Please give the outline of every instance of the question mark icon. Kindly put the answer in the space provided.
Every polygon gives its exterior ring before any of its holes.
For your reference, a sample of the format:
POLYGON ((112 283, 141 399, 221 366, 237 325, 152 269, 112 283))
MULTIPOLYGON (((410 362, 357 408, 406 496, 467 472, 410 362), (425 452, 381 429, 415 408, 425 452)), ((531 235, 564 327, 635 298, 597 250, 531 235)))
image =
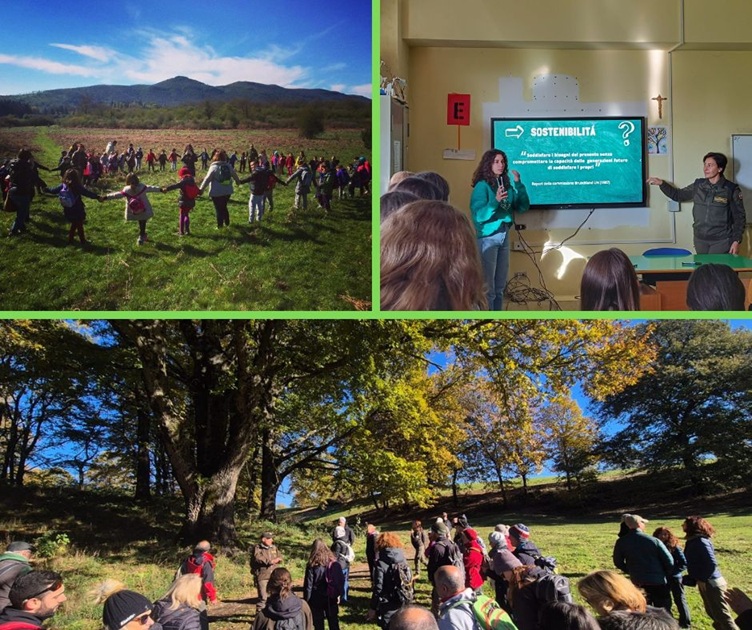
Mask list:
POLYGON ((629 146, 630 142, 628 138, 631 133, 635 131, 635 125, 630 121, 622 121, 618 126, 619 130, 624 130, 622 136, 624 140, 624 146, 629 146))

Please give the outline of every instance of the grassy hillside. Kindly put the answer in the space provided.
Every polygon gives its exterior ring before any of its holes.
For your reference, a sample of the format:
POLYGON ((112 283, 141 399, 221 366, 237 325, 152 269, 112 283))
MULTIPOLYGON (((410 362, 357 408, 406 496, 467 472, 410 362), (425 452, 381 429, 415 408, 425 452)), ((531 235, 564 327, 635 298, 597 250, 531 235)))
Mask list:
MULTIPOLYGON (((221 550, 216 576, 221 603, 210 608, 211 627, 217 630, 246 630, 254 615, 255 593, 248 567, 248 552, 262 531, 271 528, 293 576, 300 585, 310 544, 317 535, 327 539, 335 518, 345 514, 353 524, 357 516, 374 519, 381 531, 399 531, 411 557, 408 539, 408 522, 416 516, 428 521, 445 509, 451 514, 464 511, 486 539, 496 522, 526 522, 543 553, 557 556, 561 571, 574 583, 591 570, 611 567, 611 555, 621 511, 634 511, 650 519, 649 529, 664 524, 679 534, 682 518, 689 513, 703 513, 719 531, 714 542, 721 568, 729 583, 752 593, 752 577, 747 569, 752 558, 752 503, 748 492, 707 498, 683 497, 679 483, 640 476, 618 478, 597 484, 581 501, 573 501, 550 484, 542 484, 539 497, 512 495, 509 510, 500 510, 497 495, 471 492, 462 495, 460 505, 454 506, 450 497, 442 497, 431 510, 370 514, 366 504, 334 507, 328 510, 284 510, 281 524, 251 522, 241 510, 236 519, 240 535, 240 548, 221 550)), ((166 591, 177 566, 189 549, 176 543, 180 520, 180 501, 163 499, 137 505, 130 497, 62 489, 52 490, 3 488, 0 494, 0 542, 21 538, 31 539, 52 532, 68 534, 72 542, 67 554, 39 563, 64 573, 70 600, 52 621, 52 628, 98 629, 102 610, 90 603, 88 593, 92 586, 106 578, 115 577, 155 600, 166 591)), ((358 536, 350 601, 340 614, 345 630, 376 628, 364 621, 371 591, 364 562, 364 537, 358 536)), ((711 630, 696 589, 687 589, 695 629, 711 630)), ((423 573, 418 583, 418 602, 428 605, 430 592, 423 573)))

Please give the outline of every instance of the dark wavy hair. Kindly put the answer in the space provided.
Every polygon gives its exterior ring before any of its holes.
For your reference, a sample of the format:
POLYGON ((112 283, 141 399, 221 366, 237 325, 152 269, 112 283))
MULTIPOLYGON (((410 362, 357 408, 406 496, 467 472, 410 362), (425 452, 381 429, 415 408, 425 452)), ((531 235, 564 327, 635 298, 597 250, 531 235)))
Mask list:
POLYGON ((505 166, 502 174, 502 178, 505 188, 510 188, 510 182, 508 172, 508 159, 506 153, 499 149, 491 149, 484 153, 472 177, 472 184, 473 188, 479 181, 484 181, 495 189, 497 185, 497 179, 492 170, 492 165, 497 155, 503 156, 505 166))
POLYGON ((707 520, 699 516, 687 516, 683 524, 684 530, 688 537, 693 536, 702 536, 710 538, 715 534, 715 530, 707 520))
POLYGON ((669 528, 663 527, 659 527, 653 532, 653 536, 662 541, 669 550, 673 550, 678 545, 679 541, 676 535, 673 534, 669 528))
POLYGON ((634 311, 639 310, 639 283, 632 263, 623 251, 617 248, 599 251, 589 259, 582 275, 580 294, 582 311, 634 311))

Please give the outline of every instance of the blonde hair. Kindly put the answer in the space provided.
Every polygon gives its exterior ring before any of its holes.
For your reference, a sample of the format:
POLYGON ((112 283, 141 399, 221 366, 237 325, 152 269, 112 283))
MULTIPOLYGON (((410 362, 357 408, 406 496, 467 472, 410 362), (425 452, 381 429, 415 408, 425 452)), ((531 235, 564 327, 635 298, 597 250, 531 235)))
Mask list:
POLYGON ((447 203, 433 200, 420 200, 408 204, 388 216, 381 225, 381 309, 386 310, 474 310, 487 308, 480 256, 474 229, 468 216, 447 203))
POLYGON ((591 573, 578 582, 578 589, 583 598, 600 614, 607 614, 615 610, 626 610, 644 613, 647 605, 645 595, 629 580, 616 572, 605 570, 599 570, 591 573))
POLYGON ((184 604, 198 609, 202 602, 200 597, 202 582, 200 574, 186 574, 180 576, 175 580, 166 594, 165 599, 169 598, 171 601, 170 610, 175 610, 184 604))

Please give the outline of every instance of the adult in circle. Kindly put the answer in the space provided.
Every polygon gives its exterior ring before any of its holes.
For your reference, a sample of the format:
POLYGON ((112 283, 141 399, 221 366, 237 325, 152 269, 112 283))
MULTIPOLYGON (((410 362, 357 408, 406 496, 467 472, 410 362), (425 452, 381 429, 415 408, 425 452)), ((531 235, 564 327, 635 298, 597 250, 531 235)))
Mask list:
POLYGON ((217 148, 213 153, 211 165, 199 188, 202 193, 209 186, 209 195, 215 207, 217 225, 218 229, 229 225, 230 221, 228 203, 233 191, 232 180, 240 185, 240 180, 236 172, 229 163, 226 151, 217 148))
POLYGON ((672 200, 680 202, 693 201, 693 212, 694 246, 697 254, 737 254, 741 243, 746 222, 746 215, 743 203, 741 190, 737 184, 728 180, 723 175, 728 162, 724 153, 710 152, 703 157, 703 169, 704 177, 696 179, 692 184, 680 189, 657 177, 649 177, 647 183, 660 186, 661 192, 672 200))
POLYGON ((485 281, 489 310, 502 310, 503 291, 507 282, 510 246, 508 233, 514 224, 514 212, 523 212, 529 209, 530 203, 526 189, 520 179, 520 172, 512 170, 514 185, 510 183, 506 153, 498 149, 491 149, 484 153, 473 175, 472 182, 473 189, 470 202, 471 215, 477 236, 485 281))

